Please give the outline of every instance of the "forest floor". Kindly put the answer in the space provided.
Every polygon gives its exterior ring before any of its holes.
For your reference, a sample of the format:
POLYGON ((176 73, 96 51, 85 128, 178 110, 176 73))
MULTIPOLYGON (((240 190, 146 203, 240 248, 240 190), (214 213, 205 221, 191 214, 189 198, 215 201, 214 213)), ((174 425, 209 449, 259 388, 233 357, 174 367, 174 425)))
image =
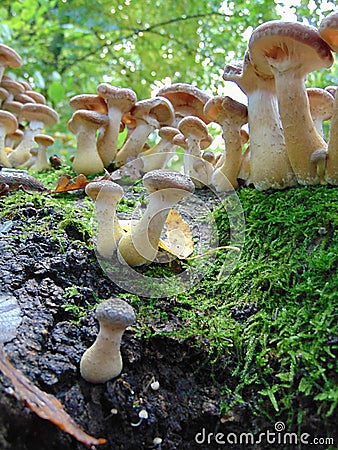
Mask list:
MULTIPOLYGON (((3 346, 8 359, 39 388, 57 397, 71 417, 90 435, 107 439, 107 443, 96 448, 121 450, 148 449, 166 450, 211 449, 337 449, 337 336, 338 196, 336 187, 319 186, 263 193, 247 188, 239 190, 238 195, 245 220, 245 239, 240 258, 229 272, 223 273, 228 251, 218 251, 203 277, 189 289, 166 296, 139 295, 124 289, 104 272, 95 255, 92 239, 95 235, 92 224, 93 204, 82 192, 53 195, 16 191, 0 199, 0 293, 15 295, 22 310, 22 321, 15 339, 3 346), (123 371, 120 376, 103 384, 93 385, 82 379, 78 370, 81 356, 94 340, 98 330, 94 309, 99 302, 110 297, 121 297, 134 306, 137 322, 125 332, 122 342, 123 371), (149 416, 138 424, 140 410, 146 410, 149 416), (298 442, 291 442, 287 432, 297 435, 298 442), (158 389, 153 388, 153 381, 158 381, 158 389)), ((10 381, 0 373, 0 450, 85 449, 83 445, 51 423, 38 417, 14 396, 10 381)), ((213 211, 219 245, 235 244, 230 240, 229 219, 224 209, 213 211)), ((150 278, 153 273, 165 280, 186 270, 188 262, 177 262, 168 268, 153 264, 142 272, 150 278)), ((214 209, 219 200, 211 192, 204 190, 195 194, 214 209)), ((136 204, 128 198, 121 207, 121 214, 127 216, 136 204)))

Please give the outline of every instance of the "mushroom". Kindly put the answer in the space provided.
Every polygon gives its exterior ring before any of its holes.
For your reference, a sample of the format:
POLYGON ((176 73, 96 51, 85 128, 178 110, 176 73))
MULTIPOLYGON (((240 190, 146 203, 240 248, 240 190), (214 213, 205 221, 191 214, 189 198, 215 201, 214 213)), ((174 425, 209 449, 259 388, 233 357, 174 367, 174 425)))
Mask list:
POLYGON ((102 83, 97 86, 97 92, 105 101, 107 105, 109 122, 104 128, 103 136, 101 136, 100 143, 98 150, 105 167, 108 167, 114 160, 116 155, 118 143, 118 138, 122 116, 131 110, 131 109, 135 104, 137 99, 136 94, 133 90, 126 88, 121 88, 113 86, 107 83, 102 83))
POLYGON ((243 104, 235 100, 228 96, 215 96, 207 102, 204 108, 204 112, 209 116, 211 120, 218 124, 222 127, 225 144, 225 149, 221 164, 213 173, 211 177, 211 181, 217 192, 223 192, 229 190, 229 182, 232 187, 231 190, 239 186, 237 180, 243 158, 242 151, 242 145, 240 131, 242 126, 247 123, 248 119, 247 107, 243 104))
MULTIPOLYGON (((186 140, 186 147, 183 147, 184 151, 184 172, 187 176, 192 178, 196 187, 198 188, 202 188, 210 183, 210 177, 214 167, 201 157, 202 141, 208 142, 208 147, 211 143, 212 139, 208 132, 208 129, 206 125, 202 120, 195 116, 186 116, 179 122, 178 127, 179 131, 182 133, 186 140)), ((176 138, 174 142, 177 143, 176 138)))
POLYGON ((135 320, 135 314, 133 309, 128 303, 121 299, 115 298, 110 298, 99 304, 96 310, 96 317, 99 322, 99 331, 96 339, 92 346, 87 349, 82 356, 80 363, 80 372, 82 377, 87 381, 91 383, 103 383, 117 376, 121 373, 123 367, 123 363, 120 349, 122 336, 128 326, 132 325, 135 320))
MULTIPOLYGON (((30 89, 26 89, 24 93, 25 95, 30 97, 34 102, 41 104, 46 104, 46 98, 41 93, 34 91, 30 89)), ((21 82, 22 84, 22 81, 21 82)))
POLYGON ((15 68, 19 68, 22 64, 22 60, 18 53, 10 47, 3 44, 0 44, 0 82, 3 77, 4 71, 5 71, 7 67, 15 68))
POLYGON ((296 184, 295 178, 286 150, 284 136, 280 119, 278 109, 273 76, 267 77, 260 76, 255 70, 247 51, 242 62, 237 61, 231 64, 225 65, 223 76, 224 80, 229 81, 235 81, 248 98, 248 117, 250 137, 250 179, 257 190, 278 189, 283 189, 296 184))
POLYGON ((310 112, 315 126, 319 134, 324 138, 323 121, 330 120, 332 116, 333 112, 334 97, 330 94, 327 90, 319 88, 307 88, 306 90, 309 100, 310 112))
POLYGON ((2 79, 1 83, 1 87, 5 89, 8 92, 7 101, 12 101, 16 95, 23 94, 25 90, 23 86, 18 82, 8 77, 9 78, 2 79))
POLYGON ((108 119, 107 115, 98 113, 98 112, 86 110, 77 110, 68 123, 69 130, 76 135, 77 142, 77 146, 72 165, 73 169, 79 174, 80 173, 87 175, 96 174, 104 170, 104 165, 97 151, 96 136, 97 130, 108 123, 108 119))
POLYGON ((50 168, 50 165, 47 156, 48 147, 50 147, 54 142, 54 138, 48 135, 44 134, 37 134, 34 138, 35 142, 38 144, 37 153, 37 158, 35 166, 36 171, 39 172, 50 168))
POLYGON ((119 223, 116 213, 116 205, 123 196, 123 189, 117 184, 110 180, 102 179, 102 180, 89 182, 85 189, 86 194, 95 201, 95 208, 98 224, 98 228, 96 246, 96 250, 101 257, 109 259, 113 254, 117 247, 117 244, 123 235, 123 231, 119 223))
POLYGON ((170 210, 174 205, 184 198, 192 194, 194 190, 194 183, 186 176, 178 172, 169 170, 160 169, 151 171, 144 175, 143 180, 143 184, 149 194, 149 201, 146 209, 140 220, 122 237, 118 245, 118 255, 121 261, 131 266, 137 266, 150 263, 154 260, 157 254, 158 245, 163 227, 170 210))
MULTIPOLYGON (((320 37, 317 29, 309 25, 297 22, 269 21, 257 27, 253 32, 249 41, 249 48, 250 58, 260 76, 274 77, 280 115, 284 133, 287 153, 298 182, 304 185, 317 183, 318 179, 316 167, 311 161, 311 156, 314 151, 328 148, 326 143, 315 128, 310 112, 309 103, 304 82, 305 78, 309 72, 322 68, 329 68, 334 61, 329 47, 320 37)), ((253 157, 253 148, 251 143, 251 149, 253 157)))
POLYGON ((27 103, 22 107, 21 114, 22 118, 29 122, 25 130, 24 135, 20 143, 16 148, 9 156, 9 160, 13 167, 16 167, 24 164, 30 157, 30 149, 35 146, 34 137, 42 132, 45 127, 50 127, 56 124, 58 120, 58 114, 51 108, 45 105, 36 103, 27 103))
POLYGON ((211 121, 206 115, 203 110, 205 104, 210 98, 210 96, 195 86, 187 83, 176 83, 162 88, 158 91, 157 96, 166 97, 172 104, 175 111, 175 119, 172 125, 176 127, 182 118, 188 116, 196 116, 207 124, 211 121))
MULTIPOLYGON (((336 90, 333 110, 333 114, 331 119, 329 132, 328 145, 328 153, 327 158, 325 180, 326 178, 327 183, 334 185, 338 185, 338 95, 336 90)), ((336 54, 338 51, 338 11, 334 11, 322 19, 322 20, 319 26, 319 32, 321 37, 336 54)))
POLYGON ((6 135, 8 135, 15 132, 18 126, 17 120, 14 115, 9 112, 0 110, 0 165, 7 167, 11 167, 5 148, 5 143, 6 135))
POLYGON ((174 110, 171 104, 167 99, 159 97, 138 101, 131 110, 127 120, 135 120, 135 127, 128 137, 116 156, 115 163, 119 167, 135 157, 142 151, 150 133, 163 126, 169 126, 172 124, 174 117, 174 110))

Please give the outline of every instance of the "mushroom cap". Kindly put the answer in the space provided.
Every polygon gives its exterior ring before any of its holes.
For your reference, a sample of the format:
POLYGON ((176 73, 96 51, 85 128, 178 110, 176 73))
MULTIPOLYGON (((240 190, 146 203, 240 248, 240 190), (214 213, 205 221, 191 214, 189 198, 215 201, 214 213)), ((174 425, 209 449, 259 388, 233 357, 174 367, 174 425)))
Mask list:
POLYGON ((81 109, 74 112, 71 118, 68 123, 68 128, 72 133, 76 134, 81 126, 93 127, 93 128, 97 129, 103 126, 108 124, 108 116, 91 110, 83 110, 81 109))
POLYGON ((30 90, 32 89, 29 83, 25 80, 20 80, 19 83, 23 86, 25 90, 30 90))
POLYGON ((206 104, 204 108, 204 112, 209 116, 211 120, 218 124, 222 124, 225 119, 232 119, 232 121, 238 123, 240 126, 244 124, 248 121, 248 113, 246 105, 242 103, 235 100, 228 96, 215 96, 209 100, 206 104))
POLYGON ((134 308, 125 301, 121 299, 115 298, 110 298, 100 303, 96 309, 96 317, 100 323, 116 328, 125 328, 131 325, 135 321, 135 317, 134 308))
POLYGON ((319 27, 319 33, 321 37, 330 47, 334 52, 338 52, 338 11, 334 11, 321 20, 319 27))
POLYGON ((0 64, 14 68, 20 68, 22 64, 22 60, 18 53, 10 47, 7 46, 3 44, 0 44, 0 64))
POLYGON ((318 88, 308 88, 307 93, 309 100, 310 107, 310 111, 313 116, 319 117, 323 120, 329 120, 332 116, 333 112, 334 98, 329 92, 324 89, 318 88))
POLYGON ((334 97, 335 97, 338 87, 338 86, 330 85, 328 86, 326 86, 325 89, 327 91, 334 97))
POLYGON ((321 38, 316 28, 299 22, 290 22, 274 20, 263 23, 252 32, 248 46, 251 60, 258 72, 262 74, 268 75, 272 74, 269 61, 273 60, 274 64, 281 64, 285 70, 284 62, 288 61, 288 68, 292 63, 299 76, 304 76, 312 71, 323 68, 329 68, 333 62, 333 57, 330 48, 321 38))
POLYGON ((170 101, 163 97, 156 97, 139 101, 135 104, 131 110, 131 115, 133 118, 142 119, 149 123, 154 125, 157 127, 166 126, 170 126, 173 122, 175 113, 172 105, 170 101))
POLYGON ((311 156, 310 159, 311 162, 317 163, 323 161, 325 161, 327 157, 327 151, 324 149, 317 149, 319 150, 314 151, 311 156))
POLYGON ((159 169, 154 170, 150 171, 143 176, 143 185, 149 192, 153 192, 164 189, 176 189, 183 190, 188 192, 193 193, 195 188, 194 184, 190 178, 184 175, 179 172, 171 170, 159 169))
POLYGON ((1 87, 0 88, 0 100, 3 101, 7 98, 8 94, 8 92, 5 88, 1 87))
POLYGON ((6 101, 1 105, 2 109, 10 112, 16 116, 18 117, 21 113, 21 112, 23 105, 21 102, 16 101, 12 100, 14 101, 6 101))
POLYGON ((51 146, 54 142, 54 138, 48 135, 44 134, 38 134, 34 136, 34 139, 37 144, 40 145, 47 147, 51 146))
POLYGON ((26 90, 24 93, 19 93, 14 95, 14 101, 17 101, 23 104, 30 103, 36 103, 34 99, 30 96, 26 94, 26 90))
POLYGON ((178 127, 179 131, 186 137, 190 135, 195 137, 200 140, 207 138, 208 134, 208 129, 204 121, 195 116, 186 116, 179 122, 178 127))
POLYGON ((16 117, 11 113, 7 111, 0 110, 0 123, 2 127, 6 130, 6 134, 10 134, 15 132, 17 130, 18 124, 16 117))
POLYGON ((169 141, 172 142, 173 137, 179 133, 179 130, 176 128, 168 126, 164 126, 159 129, 158 134, 161 138, 169 141))
POLYGON ((86 194, 93 200, 95 201, 100 193, 105 194, 103 193, 108 193, 116 197, 117 201, 123 197, 124 192, 121 186, 111 180, 107 180, 103 179, 103 180, 89 182, 85 189, 86 194))
POLYGON ((102 114, 107 114, 108 110, 107 105, 103 98, 101 96, 93 94, 81 94, 75 96, 70 99, 69 104, 73 109, 78 110, 80 109, 91 110, 98 112, 102 114))
POLYGON ((214 152, 210 150, 205 150, 202 155, 202 158, 208 162, 214 165, 216 160, 214 152))
POLYGON ((47 126, 51 126, 55 125, 58 121, 59 117, 56 111, 46 105, 35 103, 26 103, 22 108, 21 112, 21 116, 28 121, 39 121, 43 122, 47 126))
POLYGON ((190 115, 194 115, 198 117, 206 123, 210 123, 210 119, 204 114, 203 109, 205 104, 210 98, 210 96, 195 86, 187 83, 175 83, 173 84, 162 88, 158 91, 157 96, 166 97, 172 104, 176 114, 183 117, 190 115))
POLYGON ((44 104, 46 104, 46 98, 41 93, 28 89, 26 91, 25 89, 25 94, 31 98, 37 103, 44 104))
POLYGON ((186 150, 188 147, 188 145, 186 137, 180 132, 174 136, 172 140, 173 144, 178 146, 186 150))
POLYGON ((97 91, 98 95, 104 99, 108 106, 108 108, 111 106, 119 108, 123 114, 127 113, 135 105, 137 98, 136 93, 132 89, 126 88, 122 88, 113 86, 107 83, 102 83, 97 86, 97 91))
POLYGON ((15 94, 24 93, 25 90, 21 83, 15 81, 9 78, 2 79, 1 86, 9 92, 15 94))

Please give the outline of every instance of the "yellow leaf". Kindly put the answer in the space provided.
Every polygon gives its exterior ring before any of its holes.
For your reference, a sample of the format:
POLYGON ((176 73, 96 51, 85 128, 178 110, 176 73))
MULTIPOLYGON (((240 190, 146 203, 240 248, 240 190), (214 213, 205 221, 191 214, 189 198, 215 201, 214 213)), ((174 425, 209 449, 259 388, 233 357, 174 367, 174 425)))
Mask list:
POLYGON ((194 247, 191 231, 188 223, 184 221, 182 217, 177 211, 172 209, 169 214, 166 221, 165 226, 165 230, 166 237, 160 240, 159 247, 164 250, 181 259, 185 259, 191 254, 193 253, 194 247))

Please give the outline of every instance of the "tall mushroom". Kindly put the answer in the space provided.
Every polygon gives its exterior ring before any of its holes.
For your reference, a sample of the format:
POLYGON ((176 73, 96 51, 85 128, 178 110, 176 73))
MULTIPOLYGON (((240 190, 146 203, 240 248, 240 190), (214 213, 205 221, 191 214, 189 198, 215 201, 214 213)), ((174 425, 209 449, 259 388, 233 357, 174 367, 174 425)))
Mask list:
POLYGON ((104 166, 97 150, 96 137, 96 133, 98 129, 108 123, 108 119, 107 115, 98 113, 98 112, 86 110, 77 110, 68 123, 69 130, 76 135, 77 143, 77 147, 72 164, 73 168, 77 173, 81 173, 85 175, 97 174, 104 170, 104 166))
POLYGON ((260 76, 255 70, 247 51, 243 61, 237 61, 231 64, 225 65, 223 76, 224 80, 229 81, 235 81, 248 98, 248 117, 250 137, 250 180, 258 190, 277 189, 283 189, 296 184, 295 177, 287 154, 286 149, 283 131, 280 119, 278 109, 273 76, 267 77, 260 76))
POLYGON ((5 148, 5 143, 6 135, 10 134, 15 132, 18 126, 17 120, 14 115, 9 112, 5 111, 0 111, 0 165, 7 167, 11 167, 5 148))
MULTIPOLYGON (((333 114, 331 119, 330 126, 328 144, 328 151, 325 178, 328 184, 338 185, 338 95, 336 89, 335 94, 335 98, 333 110, 333 114)), ((319 32, 321 37, 336 54, 338 51, 338 11, 335 11, 323 18, 319 26, 319 32)))
POLYGON ((141 218, 121 239, 118 245, 118 254, 123 263, 133 266, 137 266, 150 263, 154 260, 157 254, 159 240, 167 217, 171 208, 182 199, 192 194, 194 190, 194 184, 188 177, 175 171, 161 169, 151 171, 144 175, 143 180, 143 184, 149 194, 149 201, 146 209, 141 218))
POLYGON ((107 105, 108 111, 108 123, 104 128, 103 135, 98 150, 105 167, 108 167, 114 160, 116 155, 118 143, 118 137, 122 116, 131 110, 131 109, 135 104, 137 99, 136 94, 134 91, 128 88, 121 88, 113 86, 107 83, 102 83, 97 86, 98 95, 104 99, 107 105))
POLYGON ((320 37, 316 28, 297 22, 269 21, 257 27, 253 32, 249 41, 249 51, 251 60, 259 74, 266 77, 274 76, 278 103, 278 107, 283 127, 287 152, 292 167, 300 184, 316 184, 318 180, 316 166, 311 160, 312 153, 327 147, 325 142, 316 129, 310 113, 309 102, 306 92, 304 81, 309 72, 322 68, 329 68, 334 61, 329 47, 320 37))
POLYGON ((135 314, 133 309, 128 303, 121 299, 111 298, 100 303, 96 309, 96 317, 99 322, 100 328, 96 339, 92 346, 88 348, 82 356, 80 363, 80 372, 82 377, 87 381, 93 383, 103 383, 117 376, 121 373, 123 367, 123 363, 120 350, 122 336, 126 328, 131 325, 135 320, 135 314))
POLYGON ((135 127, 119 151, 116 156, 115 162, 118 167, 123 165, 130 160, 136 157, 142 151, 150 133, 163 126, 169 126, 172 124, 174 117, 174 110, 170 102, 166 98, 156 97, 137 102, 131 110, 129 119, 135 121, 135 127))
POLYGON ((235 100, 228 96, 215 96, 207 102, 204 108, 204 112, 209 116, 211 120, 218 124, 222 127, 225 144, 225 148, 221 166, 217 168, 212 175, 211 182, 218 192, 223 192, 229 189, 229 181, 233 188, 239 187, 237 180, 243 158, 242 151, 242 145, 240 131, 242 126, 247 123, 248 119, 247 107, 243 104, 235 100))
POLYGON ((118 220, 116 213, 116 205, 123 196, 123 189, 117 184, 110 180, 101 179, 103 180, 88 183, 85 189, 87 195, 90 196, 95 203, 95 208, 98 225, 96 245, 96 250, 100 256, 108 259, 111 258, 117 247, 117 245, 123 234, 123 231, 118 220))
POLYGON ((34 138, 37 134, 41 134, 45 127, 50 127, 56 124, 58 120, 58 114, 51 108, 45 105, 36 103, 27 103, 22 107, 21 114, 22 118, 28 122, 28 125, 25 130, 23 138, 20 143, 16 148, 9 156, 9 160, 13 167, 16 167, 24 164, 30 157, 30 149, 35 146, 34 138))

